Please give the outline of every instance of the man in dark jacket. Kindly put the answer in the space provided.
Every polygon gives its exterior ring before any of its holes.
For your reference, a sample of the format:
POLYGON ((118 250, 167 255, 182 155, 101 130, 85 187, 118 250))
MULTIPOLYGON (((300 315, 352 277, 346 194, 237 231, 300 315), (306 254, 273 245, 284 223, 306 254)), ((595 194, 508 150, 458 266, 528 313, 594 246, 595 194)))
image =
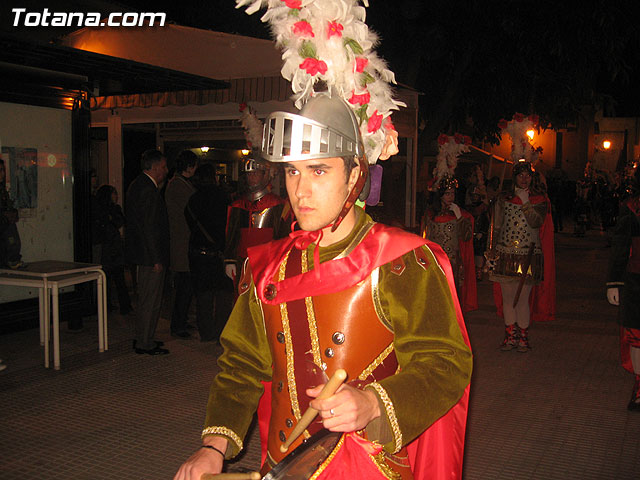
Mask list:
POLYGON ((169 229, 167 208, 159 191, 168 174, 166 159, 160 151, 151 149, 143 152, 141 164, 143 172, 134 179, 127 190, 126 203, 126 227, 125 248, 127 260, 137 267, 138 302, 135 328, 136 334, 134 345, 135 352, 139 354, 162 355, 170 353, 167 349, 162 348, 162 343, 153 340, 160 312, 165 273, 169 260, 169 229))

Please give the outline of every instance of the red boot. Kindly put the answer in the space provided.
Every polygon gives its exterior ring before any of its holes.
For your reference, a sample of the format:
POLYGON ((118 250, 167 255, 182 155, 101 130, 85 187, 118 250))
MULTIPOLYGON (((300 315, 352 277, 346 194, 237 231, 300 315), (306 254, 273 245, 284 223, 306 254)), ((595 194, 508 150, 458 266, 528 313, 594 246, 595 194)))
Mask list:
POLYGON ((526 353, 531 349, 528 336, 528 332, 529 328, 522 328, 518 326, 518 352, 526 353))
POLYGON ((505 336, 500 348, 503 351, 509 351, 515 348, 518 344, 518 339, 517 328, 515 324, 511 325, 505 325, 505 336))

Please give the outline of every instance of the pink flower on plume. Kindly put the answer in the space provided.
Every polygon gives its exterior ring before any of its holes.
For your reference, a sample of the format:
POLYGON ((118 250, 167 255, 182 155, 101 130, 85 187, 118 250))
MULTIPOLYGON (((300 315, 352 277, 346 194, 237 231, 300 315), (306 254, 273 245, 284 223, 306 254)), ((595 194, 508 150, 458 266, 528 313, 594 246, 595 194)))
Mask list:
POLYGON ((370 101, 370 96, 369 92, 365 92, 367 93, 357 95, 359 94, 352 93, 352 97, 348 100, 350 104, 357 105, 355 104, 363 105, 368 104, 370 101))
POLYGON ((387 116, 385 120, 384 126, 387 130, 391 130, 396 131, 395 126, 394 126, 390 116, 387 116))
POLYGON ((328 26, 327 37, 329 39, 333 36, 343 37, 342 36, 342 32, 344 27, 340 23, 333 21, 332 22, 328 22, 328 26))
POLYGON ((506 119, 502 118, 498 123, 498 127, 501 129, 506 129, 508 125, 508 123, 506 119))
POLYGON ((292 9, 298 9, 298 11, 301 7, 301 0, 283 0, 281 1, 285 2, 286 6, 292 9))
POLYGON ((528 118, 534 125, 538 125, 539 121, 539 116, 536 114, 531 114, 528 118))
POLYGON ((325 74, 327 71, 327 66, 324 61, 313 58, 306 58, 298 67, 305 70, 309 75, 314 76, 318 73, 325 74))
POLYGON ((296 22, 293 26, 293 33, 298 36, 303 37, 315 37, 311 24, 308 22, 303 20, 296 22))
POLYGON ((449 140, 449 136, 443 133, 439 135, 437 140, 439 145, 445 145, 449 140))
POLYGON ((382 124, 383 116, 379 114, 377 110, 375 110, 373 114, 371 116, 368 121, 367 127, 367 131, 370 133, 374 133, 375 132, 380 128, 382 124))
POLYGON ((362 73, 366 67, 368 63, 368 59, 365 57, 358 57, 355 59, 356 65, 356 72, 358 73, 362 73))
POLYGON ((463 135, 459 133, 455 133, 454 135, 454 139, 456 144, 463 144, 464 142, 464 137, 463 135))
POLYGON ((525 118, 523 114, 519 113, 515 113, 513 117, 514 120, 518 122, 522 122, 524 119, 525 118))
POLYGON ((243 102, 239 104, 239 111, 242 112, 247 108, 247 104, 243 102))

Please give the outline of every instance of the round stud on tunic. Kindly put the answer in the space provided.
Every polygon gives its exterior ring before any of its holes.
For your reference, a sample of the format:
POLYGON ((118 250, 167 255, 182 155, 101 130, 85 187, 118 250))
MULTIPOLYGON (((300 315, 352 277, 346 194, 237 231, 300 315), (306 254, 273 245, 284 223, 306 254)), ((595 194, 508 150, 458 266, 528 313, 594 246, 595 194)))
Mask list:
POLYGON ((285 342, 285 336, 283 332, 279 331, 278 333, 277 331, 277 341, 282 344, 286 343, 285 342))
POLYGON ((274 284, 269 284, 265 287, 264 291, 264 295, 267 300, 274 300, 277 294, 277 290, 274 284))
POLYGON ((283 387, 283 383, 281 380, 279 383, 278 381, 277 387, 277 391, 280 392, 282 391, 283 387))
POLYGON ((286 440, 286 436, 284 432, 285 431, 280 431, 279 434, 279 438, 281 442, 285 442, 286 440))
POLYGON ((249 285, 245 282, 243 282, 240 286, 243 290, 247 288, 248 286, 249 285))
POLYGON ((335 353, 333 349, 330 347, 325 350, 325 355, 330 358, 332 358, 333 357, 335 353))
POLYGON ((339 345, 343 344, 345 340, 345 336, 344 333, 337 331, 332 335, 332 340, 335 344, 339 345))
POLYGON ((397 264, 393 266, 394 270, 400 270, 402 268, 401 265, 397 264))
POLYGON ((291 419, 287 418, 285 421, 285 423, 288 428, 292 428, 293 426, 293 421, 291 419))

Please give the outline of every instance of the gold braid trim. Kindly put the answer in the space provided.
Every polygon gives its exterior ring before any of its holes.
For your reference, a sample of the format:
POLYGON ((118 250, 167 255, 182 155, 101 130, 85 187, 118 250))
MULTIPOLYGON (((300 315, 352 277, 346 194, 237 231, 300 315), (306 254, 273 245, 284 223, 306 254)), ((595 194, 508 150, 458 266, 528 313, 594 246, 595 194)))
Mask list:
POLYGON ((337 444, 329 455, 322 463, 318 468, 308 480, 316 480, 331 462, 342 447, 344 443, 345 435, 343 434, 340 438, 337 444))
POLYGON ((365 387, 366 388, 370 387, 376 390, 384 405, 386 414, 391 426, 395 442, 394 451, 390 453, 397 453, 402 447, 402 434, 395 412, 394 406, 385 389, 377 382, 373 382, 365 387))
MULTIPOLYGON (((310 297, 305 297, 305 303, 312 347, 312 350, 314 362, 320 368, 322 364, 317 325, 312 298, 310 297)), ((303 273, 307 273, 308 269, 308 263, 307 250, 302 250, 301 261, 302 264, 301 269, 303 273)))
POLYGON ((386 358, 390 355, 394 348, 392 342, 370 365, 366 367, 358 377, 359 380, 365 380, 379 365, 383 363, 386 358))
POLYGON ((386 456, 384 450, 383 450, 374 456, 369 454, 369 456, 373 462, 380 471, 387 479, 392 480, 402 480, 402 475, 387 464, 386 460, 386 456))
POLYGON ((240 437, 234 432, 226 427, 218 426, 206 427, 202 432, 201 437, 202 438, 207 435, 221 435, 226 437, 235 443, 240 452, 243 448, 243 443, 240 437))
MULTIPOLYGON (((287 378, 289 390, 292 409, 294 415, 298 421, 301 417, 300 407, 297 396, 297 391, 294 367, 294 358, 293 347, 289 323, 288 311, 286 302, 284 302, 279 305, 280 309, 283 331, 285 338, 285 347, 287 367, 287 378)), ((289 256, 289 251, 280 266, 279 270, 278 279, 280 281, 284 280, 286 271, 286 266, 289 256)))

